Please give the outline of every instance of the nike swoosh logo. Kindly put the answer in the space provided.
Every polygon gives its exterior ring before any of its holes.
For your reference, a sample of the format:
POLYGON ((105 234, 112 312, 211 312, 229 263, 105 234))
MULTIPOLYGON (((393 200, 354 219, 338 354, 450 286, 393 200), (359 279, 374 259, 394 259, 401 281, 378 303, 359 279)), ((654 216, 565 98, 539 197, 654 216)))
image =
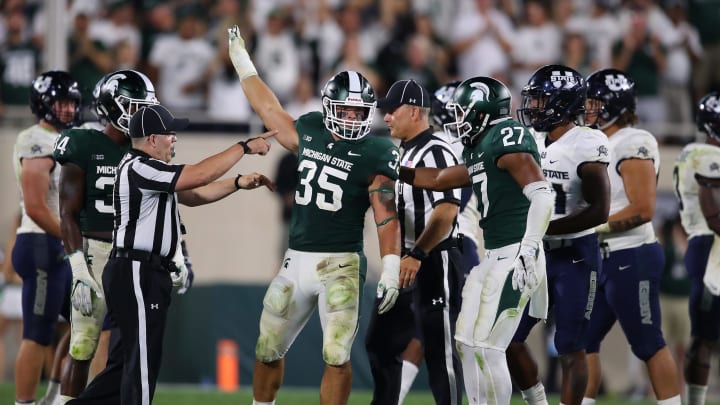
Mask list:
POLYGON ((586 259, 582 258, 584 259, 575 260, 577 259, 572 259, 572 263, 575 264, 583 261, 586 259))
POLYGON ((620 266, 617 268, 621 271, 625 270, 633 266, 631 265, 628 265, 624 266, 620 266))
POLYGON ((499 261, 507 259, 507 257, 497 257, 497 261, 499 261))
POLYGON ((350 264, 339 264, 338 267, 341 268, 349 267, 352 265, 350 264))
POLYGON ((353 153, 352 151, 348 151, 348 155, 351 156, 361 156, 361 154, 353 153))
POLYGON ((549 163, 552 164, 556 163, 558 160, 549 160, 549 163))

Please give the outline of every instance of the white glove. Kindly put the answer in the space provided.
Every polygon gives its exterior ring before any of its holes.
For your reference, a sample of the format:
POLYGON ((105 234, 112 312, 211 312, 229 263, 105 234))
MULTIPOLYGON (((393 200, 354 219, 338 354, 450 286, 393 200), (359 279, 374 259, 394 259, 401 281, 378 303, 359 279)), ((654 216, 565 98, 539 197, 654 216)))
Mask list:
POLYGON ((536 267, 538 248, 534 247, 530 244, 525 242, 521 242, 519 251, 513 263, 512 286, 514 290, 518 290, 522 293, 527 293, 529 294, 535 290, 539 284, 540 281, 536 272, 536 267))
POLYGON ((103 298, 102 289, 91 275, 83 252, 78 250, 68 255, 68 260, 70 264, 73 276, 73 287, 71 291, 71 301, 73 308, 85 316, 90 316, 93 312, 92 295, 93 291, 98 297, 103 298))
MULTIPOLYGON (((177 271, 171 273, 172 286, 176 287, 180 287, 180 289, 186 289, 183 292, 187 291, 188 277, 189 272, 187 267, 185 264, 184 256, 180 244, 178 244, 173 260, 177 271)), ((179 295, 181 293, 178 291, 179 295)))
POLYGON ((399 282, 400 264, 400 257, 397 255, 387 255, 382 257, 383 271, 377 287, 377 298, 382 300, 378 307, 378 314, 382 314, 390 310, 395 304, 399 295, 399 290, 398 286, 399 282))
POLYGON ((245 47, 245 42, 241 36, 239 27, 236 25, 229 29, 228 28, 229 42, 229 48, 228 50, 230 58, 237 73, 241 81, 251 76, 257 75, 257 71, 245 47))

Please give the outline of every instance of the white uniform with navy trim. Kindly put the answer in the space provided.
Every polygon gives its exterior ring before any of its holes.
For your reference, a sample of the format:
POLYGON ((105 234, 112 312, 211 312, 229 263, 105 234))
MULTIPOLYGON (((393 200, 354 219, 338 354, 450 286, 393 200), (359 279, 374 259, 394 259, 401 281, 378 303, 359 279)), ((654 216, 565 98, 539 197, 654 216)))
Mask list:
MULTIPOLYGON (((657 177, 659 173, 660 159, 657 141, 653 135, 645 130, 630 127, 626 127, 621 129, 609 138, 611 157, 608 173, 611 187, 611 205, 609 214, 613 215, 629 205, 629 203, 622 178, 619 169, 621 163, 628 159, 635 159, 652 160, 657 177)), ((614 232, 601 236, 602 242, 607 243, 609 250, 614 251, 636 247, 657 241, 651 221, 623 232, 614 232)))
MULTIPOLYGON (((60 133, 53 130, 46 129, 38 124, 36 124, 20 132, 14 147, 13 160, 13 164, 18 186, 20 189, 20 203, 22 214, 20 226, 17 230, 17 234, 26 233, 44 233, 46 232, 28 216, 25 210, 21 176, 22 168, 22 159, 41 158, 46 157, 52 159, 56 141, 60 133)), ((60 173, 59 165, 55 164, 51 170, 49 181, 49 191, 46 197, 46 202, 51 212, 59 217, 59 195, 58 188, 60 173)))
MULTIPOLYGON (((538 148, 541 155, 541 165, 545 177, 552 185, 555 201, 555 207, 550 220, 561 218, 578 211, 588 206, 582 195, 582 180, 579 175, 580 167, 583 163, 593 162, 610 163, 609 142, 605 134, 600 131, 586 127, 576 126, 546 147, 543 142, 539 142, 538 148)), ((546 235, 543 239, 567 239, 579 237, 593 233, 595 229, 591 228, 582 231, 569 234, 557 235, 546 235)))
POLYGON ((712 178, 720 177, 720 167, 712 163, 720 163, 720 147, 703 143, 692 143, 685 146, 676 160, 673 176, 675 191, 680 201, 680 214, 681 222, 689 238, 704 235, 712 235, 713 233, 709 228, 700 208, 699 199, 699 186, 695 178, 696 173, 712 178))

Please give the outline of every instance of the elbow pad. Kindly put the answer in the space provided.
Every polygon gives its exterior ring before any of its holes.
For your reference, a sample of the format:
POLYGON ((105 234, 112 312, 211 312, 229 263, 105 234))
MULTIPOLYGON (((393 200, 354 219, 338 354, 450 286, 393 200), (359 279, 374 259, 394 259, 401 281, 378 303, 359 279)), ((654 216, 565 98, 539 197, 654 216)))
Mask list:
POLYGON ((540 247, 540 243, 547 229, 554 206, 554 199, 551 190, 551 186, 549 182, 545 181, 538 181, 526 185, 523 189, 523 193, 530 202, 526 222, 526 230, 522 242, 523 245, 528 245, 536 249, 540 247))

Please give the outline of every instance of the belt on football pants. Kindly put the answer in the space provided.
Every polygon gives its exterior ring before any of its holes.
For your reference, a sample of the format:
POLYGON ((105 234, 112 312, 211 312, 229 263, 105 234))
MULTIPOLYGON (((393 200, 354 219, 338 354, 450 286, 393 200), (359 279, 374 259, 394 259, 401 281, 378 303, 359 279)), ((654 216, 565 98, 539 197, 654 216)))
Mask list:
POLYGON ((549 251, 557 249, 572 247, 574 239, 549 239, 547 240, 543 240, 543 246, 544 250, 549 251))
POLYGON ((161 267, 170 271, 175 271, 175 266, 171 259, 159 255, 151 252, 141 250, 121 248, 113 248, 110 254, 110 258, 126 258, 137 261, 147 262, 155 266, 161 267))

